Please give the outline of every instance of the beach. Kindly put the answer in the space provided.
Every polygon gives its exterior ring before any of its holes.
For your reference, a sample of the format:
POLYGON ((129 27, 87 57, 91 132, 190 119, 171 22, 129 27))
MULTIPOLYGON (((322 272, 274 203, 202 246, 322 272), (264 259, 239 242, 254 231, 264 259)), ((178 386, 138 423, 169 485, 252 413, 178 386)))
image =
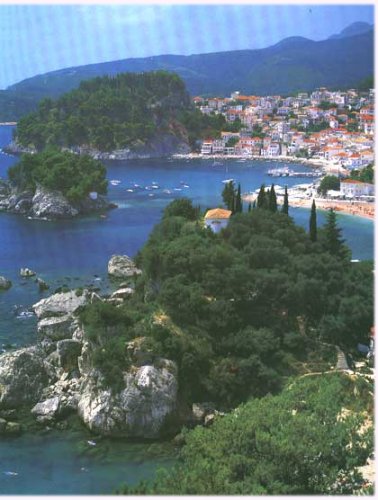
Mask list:
MULTIPOLYGON (((296 207, 311 208, 311 206, 314 198, 317 209, 324 210, 328 210, 332 209, 338 212, 355 216, 363 217, 369 219, 374 220, 375 206, 373 202, 366 202, 347 200, 334 200, 330 199, 292 196, 290 196, 290 189, 289 191, 289 206, 296 207)), ((248 203, 253 203, 257 198, 257 193, 247 194, 243 195, 243 200, 248 203)), ((281 203, 281 197, 278 197, 277 203, 281 203)))

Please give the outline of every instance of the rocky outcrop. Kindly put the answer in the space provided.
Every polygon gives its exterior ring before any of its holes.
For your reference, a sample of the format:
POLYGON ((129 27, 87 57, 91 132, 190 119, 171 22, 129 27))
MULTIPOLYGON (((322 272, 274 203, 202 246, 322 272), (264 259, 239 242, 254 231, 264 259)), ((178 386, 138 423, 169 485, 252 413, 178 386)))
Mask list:
POLYGON ((38 347, 30 347, 11 352, 7 352, 0 355, 0 408, 15 408, 27 404, 34 404, 39 398, 43 389, 48 384, 48 377, 44 365, 44 351, 38 347))
POLYGON ((32 270, 28 268, 21 268, 20 271, 20 276, 23 277, 32 277, 36 275, 36 273, 32 270))
POLYGON ((92 430, 105 435, 151 438, 157 438, 160 434, 166 420, 175 414, 177 403, 177 369, 175 364, 168 360, 161 360, 160 365, 144 365, 134 371, 124 373, 123 389, 115 393, 108 389, 100 389, 99 374, 95 372, 86 378, 83 384, 78 404, 78 411, 84 423, 92 430))
POLYGON ((39 319, 55 316, 56 317, 66 316, 74 313, 78 308, 87 304, 90 300, 91 294, 86 290, 81 291, 75 290, 71 290, 70 292, 58 293, 40 301, 33 305, 33 309, 39 319))
POLYGON ((122 279, 123 278, 129 278, 141 274, 142 271, 136 267, 132 259, 126 255, 113 255, 110 260, 108 264, 108 274, 113 277, 122 279))
POLYGON ((71 413, 76 413, 90 430, 102 435, 141 438, 159 438, 167 421, 176 422, 179 414, 177 399, 178 386, 177 365, 172 361, 157 357, 149 347, 144 337, 136 338, 125 345, 125 370, 121 372, 117 388, 108 386, 102 373, 94 367, 92 342, 85 334, 76 315, 79 308, 91 301, 91 294, 86 290, 55 294, 38 302, 33 308, 39 320, 38 327, 40 341, 37 346, 0 354, 0 417, 7 419, 4 413, 20 407, 28 407, 38 422, 60 425, 59 421, 71 413))
POLYGON ((47 219, 63 219, 72 218, 82 214, 87 214, 98 211, 104 211, 115 207, 116 205, 109 203, 105 196, 97 195, 94 200, 89 196, 75 203, 70 202, 60 191, 47 189, 41 185, 37 185, 35 192, 31 191, 22 191, 2 180, 0 187, 0 210, 4 210, 25 215, 32 218, 47 219))
POLYGON ((56 191, 48 190, 39 185, 38 185, 32 200, 32 206, 30 211, 30 215, 39 218, 71 218, 77 216, 79 212, 63 195, 60 191, 56 191))
POLYGON ((12 286, 12 282, 4 277, 2 276, 0 276, 0 291, 2 290, 6 290, 10 288, 12 286))
MULTIPOLYGON (((62 316, 47 317, 40 320, 37 327, 40 338, 49 339, 56 341, 72 337, 76 324, 75 319, 71 314, 67 314, 62 316)), ((38 306, 40 312, 43 311, 43 306, 38 306)))

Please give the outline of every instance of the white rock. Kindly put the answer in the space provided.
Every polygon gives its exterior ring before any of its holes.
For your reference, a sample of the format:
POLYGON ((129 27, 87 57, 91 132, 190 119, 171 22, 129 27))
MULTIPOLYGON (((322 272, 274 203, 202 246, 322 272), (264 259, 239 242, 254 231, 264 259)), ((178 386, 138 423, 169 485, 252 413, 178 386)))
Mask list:
POLYGON ((62 316, 73 313, 80 307, 88 303, 90 297, 87 291, 85 290, 79 295, 75 292, 77 291, 73 290, 68 292, 55 294, 34 304, 33 308, 38 318, 44 318, 48 316, 62 316))

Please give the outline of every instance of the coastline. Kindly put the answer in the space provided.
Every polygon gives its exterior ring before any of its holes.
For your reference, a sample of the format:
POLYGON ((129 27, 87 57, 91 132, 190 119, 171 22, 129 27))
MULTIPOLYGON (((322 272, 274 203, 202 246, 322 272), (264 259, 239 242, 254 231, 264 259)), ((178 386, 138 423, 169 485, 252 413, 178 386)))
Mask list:
MULTIPOLYGON (((320 198, 306 198, 290 197, 289 193, 289 206, 305 208, 311 209, 313 199, 315 200, 316 208, 320 210, 328 210, 332 209, 337 212, 352 216, 366 218, 364 219, 374 220, 375 207, 374 203, 344 200, 332 200, 320 198)), ((253 203, 257 198, 257 193, 244 195, 242 198, 245 202, 249 203, 249 202, 253 203)), ((281 205, 280 201, 277 202, 281 205)))
POLYGON ((281 162, 294 163, 300 163, 307 166, 316 168, 331 169, 338 171, 341 167, 327 160, 319 159, 315 159, 299 158, 291 156, 270 156, 268 157, 256 155, 236 155, 212 154, 191 153, 187 154, 175 154, 170 157, 177 159, 193 159, 226 160, 237 160, 242 159, 247 161, 252 160, 281 162))

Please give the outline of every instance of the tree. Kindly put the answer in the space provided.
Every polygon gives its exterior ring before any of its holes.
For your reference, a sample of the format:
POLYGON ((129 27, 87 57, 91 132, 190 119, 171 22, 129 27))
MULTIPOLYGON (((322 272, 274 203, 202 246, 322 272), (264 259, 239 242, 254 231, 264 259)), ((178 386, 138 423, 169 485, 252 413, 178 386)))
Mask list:
POLYGON ((338 177, 334 176, 325 176, 321 181, 321 182, 318 189, 318 193, 322 194, 323 196, 326 195, 328 190, 340 190, 340 180, 338 177))
POLYGON ((309 230, 310 238, 312 242, 316 242, 317 238, 317 223, 316 206, 314 198, 313 200, 311 210, 309 225, 309 230))
POLYGON ((259 191, 257 199, 257 208, 265 208, 266 206, 266 197, 265 186, 266 185, 262 184, 259 191))
POLYGON ((288 215, 289 211, 288 194, 287 190, 287 186, 285 186, 284 202, 282 208, 282 213, 288 215))
POLYGON ((224 188, 222 192, 222 198, 228 210, 234 211, 235 205, 235 186, 233 181, 231 181, 226 183, 224 188))
POLYGON ((277 201, 276 194, 274 189, 274 185, 273 183, 269 192, 269 210, 274 213, 277 212, 277 201))
POLYGON ((248 212, 251 212, 252 208, 252 206, 251 202, 249 202, 248 207, 248 212))
POLYGON ((173 201, 165 208, 164 213, 165 218, 174 216, 183 217, 189 220, 196 220, 199 214, 198 207, 193 207, 191 200, 187 198, 180 198, 173 201))
POLYGON ((349 256, 350 252, 344 244, 345 240, 341 236, 342 230, 337 225, 337 219, 335 211, 332 208, 327 215, 327 219, 326 223, 323 228, 323 248, 331 254, 344 259, 349 256))
POLYGON ((235 198, 235 206, 234 213, 240 213, 242 212, 242 208, 241 189, 240 183, 239 182, 237 192, 235 198))

